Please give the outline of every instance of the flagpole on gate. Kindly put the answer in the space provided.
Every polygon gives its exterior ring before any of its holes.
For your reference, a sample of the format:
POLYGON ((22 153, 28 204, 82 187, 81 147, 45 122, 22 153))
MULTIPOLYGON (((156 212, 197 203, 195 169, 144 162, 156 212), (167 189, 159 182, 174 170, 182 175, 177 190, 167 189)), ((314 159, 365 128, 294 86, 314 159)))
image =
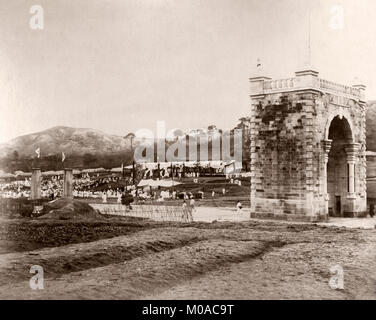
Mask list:
POLYGON ((312 68, 312 64, 311 41, 311 8, 312 7, 308 6, 308 10, 307 15, 308 15, 307 36, 307 44, 306 42, 307 47, 307 51, 305 54, 305 58, 303 58, 308 60, 303 62, 304 63, 305 63, 304 67, 312 68))
POLYGON ((173 166, 171 161, 171 174, 172 182, 172 186, 174 186, 173 170, 173 166))
POLYGON ((64 162, 66 158, 64 151, 63 153, 62 151, 61 156, 62 154, 61 163, 62 166, 63 172, 65 168, 64 163, 64 162))
POLYGON ((39 168, 40 166, 40 159, 39 161, 40 157, 40 147, 38 147, 35 151, 35 152, 37 155, 36 165, 35 167, 39 168))
POLYGON ((308 8, 309 12, 308 19, 308 65, 311 66, 311 12, 310 8, 308 8))

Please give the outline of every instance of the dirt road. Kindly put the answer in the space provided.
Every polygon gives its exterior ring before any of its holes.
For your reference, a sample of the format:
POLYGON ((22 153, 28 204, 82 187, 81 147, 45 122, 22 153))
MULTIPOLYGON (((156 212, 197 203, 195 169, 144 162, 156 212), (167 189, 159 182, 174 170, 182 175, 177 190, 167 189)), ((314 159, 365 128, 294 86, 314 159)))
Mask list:
MULTIPOLYGON (((97 223, 94 229, 97 237, 89 237, 90 228, 83 233, 90 241, 80 242, 77 234, 70 243, 68 237, 58 248, 42 244, 31 251, 18 242, 17 246, 12 245, 12 236, 4 234, 10 230, 19 234, 26 232, 32 223, 28 222, 27 228, 21 221, 10 221, 3 229, 2 242, 3 252, 0 256, 0 298, 5 299, 205 299, 369 299, 376 299, 376 232, 372 230, 349 229, 300 224, 255 221, 234 223, 229 222, 197 223, 189 225, 121 220, 111 220, 111 228, 105 223, 97 223), (33 275, 28 272, 32 264, 44 267, 44 290, 30 290, 29 280, 33 275), (340 266, 344 272, 344 290, 334 290, 328 285, 332 275, 329 269, 334 266, 340 266), (5 250, 7 244, 11 249, 5 250), (123 224, 124 229, 118 228, 123 224)), ((59 232, 67 232, 64 228, 82 229, 72 223, 60 223, 59 232)), ((50 222, 43 232, 51 235, 47 230, 55 224, 50 222)), ((60 237, 55 231, 54 237, 60 237)))

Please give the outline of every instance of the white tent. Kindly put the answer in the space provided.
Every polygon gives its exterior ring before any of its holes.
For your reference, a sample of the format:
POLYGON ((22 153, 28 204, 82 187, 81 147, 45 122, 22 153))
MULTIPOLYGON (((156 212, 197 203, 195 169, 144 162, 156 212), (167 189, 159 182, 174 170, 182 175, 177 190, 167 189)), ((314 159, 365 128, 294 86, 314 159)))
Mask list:
POLYGON ((82 170, 82 173, 92 173, 105 172, 110 171, 103 168, 95 168, 93 169, 86 169, 82 170))
POLYGON ((234 160, 232 160, 228 162, 224 165, 224 172, 225 174, 229 174, 237 172, 240 172, 242 169, 242 163, 234 160))
POLYGON ((144 187, 148 186, 155 187, 161 186, 159 187, 170 187, 181 184, 182 183, 171 180, 160 180, 144 179, 139 182, 138 187, 144 187))
POLYGON ((64 171, 62 170, 58 170, 60 171, 48 171, 42 172, 42 176, 54 176, 63 175, 64 173, 64 171))
POLYGON ((25 172, 18 170, 20 171, 15 171, 15 172, 14 174, 18 177, 29 177, 33 174, 30 172, 25 172))

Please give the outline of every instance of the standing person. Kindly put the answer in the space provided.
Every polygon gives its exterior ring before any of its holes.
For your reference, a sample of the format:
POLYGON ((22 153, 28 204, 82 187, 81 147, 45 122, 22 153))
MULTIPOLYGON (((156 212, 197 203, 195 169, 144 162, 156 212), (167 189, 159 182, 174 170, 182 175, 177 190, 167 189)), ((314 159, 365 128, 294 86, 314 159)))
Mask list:
POLYGON ((226 189, 224 188, 223 187, 222 192, 222 193, 224 197, 226 193, 226 189))
POLYGON ((107 193, 104 191, 102 194, 102 201, 103 203, 107 203, 107 193))
POLYGON ((240 201, 239 200, 236 206, 237 208, 237 213, 240 214, 242 213, 241 209, 242 211, 242 205, 240 201))
POLYGON ((122 203, 122 193, 119 191, 117 191, 117 203, 120 204, 122 203))
POLYGON ((196 211, 195 206, 195 201, 193 197, 194 196, 191 196, 190 203, 191 212, 192 211, 196 211))
POLYGON ((375 205, 374 204, 370 204, 370 211, 369 211, 371 218, 373 218, 375 214, 375 205))
POLYGON ((125 191, 121 193, 121 203, 122 205, 126 205, 126 191, 125 191))
POLYGON ((215 191, 213 189, 212 194, 212 198, 216 197, 215 196, 215 191))
POLYGON ((187 209, 187 222, 193 222, 193 218, 192 211, 195 210, 195 205, 194 207, 195 202, 193 198, 193 196, 190 200, 190 203, 187 209))
POLYGON ((183 213, 182 217, 184 222, 187 222, 188 220, 188 210, 186 201, 184 199, 182 206, 183 210, 183 213))

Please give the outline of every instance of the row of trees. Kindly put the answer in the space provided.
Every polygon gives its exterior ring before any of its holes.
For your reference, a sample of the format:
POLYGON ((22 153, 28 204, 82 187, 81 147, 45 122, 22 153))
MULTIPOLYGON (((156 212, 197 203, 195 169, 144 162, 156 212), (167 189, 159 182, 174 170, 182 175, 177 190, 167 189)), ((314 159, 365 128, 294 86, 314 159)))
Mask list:
POLYGON ((61 170, 65 167, 78 168, 99 168, 97 167, 109 168, 120 167, 122 162, 124 166, 132 164, 132 154, 126 150, 125 152, 107 153, 86 153, 82 155, 76 154, 68 155, 63 163, 60 154, 56 155, 43 156, 39 159, 22 156, 16 156, 13 154, 7 156, 0 159, 0 168, 7 172, 13 172, 17 170, 21 170, 25 172, 30 172, 33 167, 39 167, 44 171, 55 170, 61 170))

